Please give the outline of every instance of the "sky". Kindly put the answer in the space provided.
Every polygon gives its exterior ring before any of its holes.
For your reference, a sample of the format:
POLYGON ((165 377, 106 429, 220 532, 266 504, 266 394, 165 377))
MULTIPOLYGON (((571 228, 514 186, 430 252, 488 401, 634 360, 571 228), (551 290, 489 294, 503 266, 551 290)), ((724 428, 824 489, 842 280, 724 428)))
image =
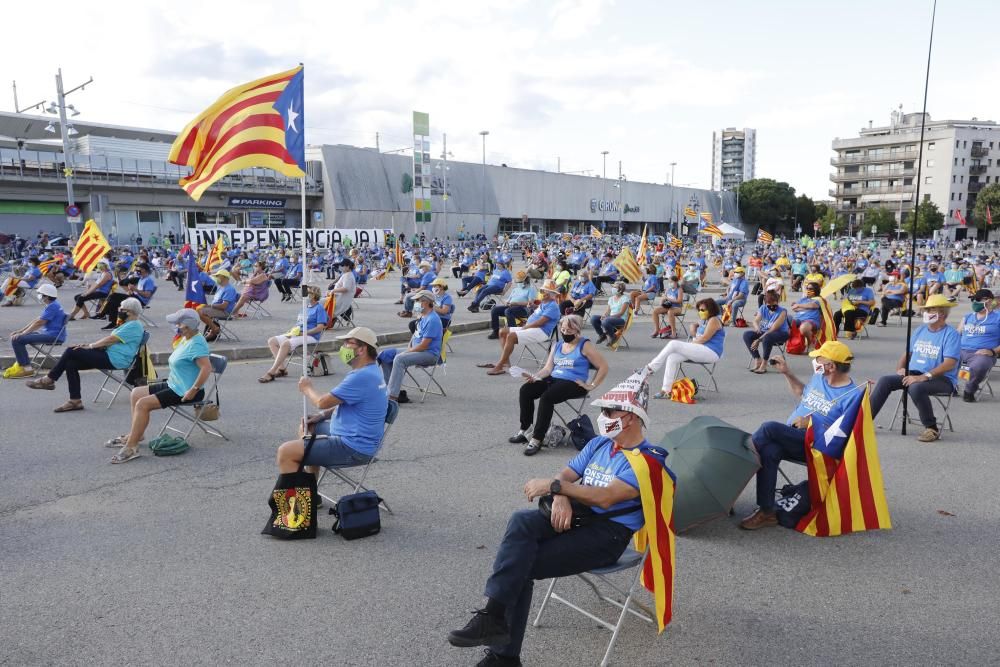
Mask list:
MULTIPOLYGON (((93 84, 69 97, 85 120, 177 131, 231 86, 305 63, 307 143, 375 146, 389 151, 410 145, 411 110, 430 113, 432 153, 439 154, 445 133, 451 160, 482 161, 482 130, 487 130, 486 161, 491 164, 598 175, 607 149, 607 175, 617 178, 619 165, 629 181, 668 183, 673 161, 675 184, 710 188, 712 131, 730 127, 757 129, 757 176, 784 181, 815 199, 828 199, 832 139, 853 136, 871 120, 885 126, 893 109, 921 110, 932 0, 785 0, 676 2, 672 0, 438 0, 434 2, 160 2, 46 2, 43 22, 36 7, 21 2, 5 8, 4 52, 24 57, 3 59, 4 80, 16 80, 21 107, 54 96, 54 73, 61 66, 67 89, 94 76, 93 84)), ((1000 67, 1000 45, 988 35, 988 26, 1000 26, 1000 2, 989 0, 943 0, 938 7, 928 110, 933 118, 1000 120, 1000 89, 993 80, 1000 67)), ((0 107, 13 111, 13 95, 0 90, 0 107)))

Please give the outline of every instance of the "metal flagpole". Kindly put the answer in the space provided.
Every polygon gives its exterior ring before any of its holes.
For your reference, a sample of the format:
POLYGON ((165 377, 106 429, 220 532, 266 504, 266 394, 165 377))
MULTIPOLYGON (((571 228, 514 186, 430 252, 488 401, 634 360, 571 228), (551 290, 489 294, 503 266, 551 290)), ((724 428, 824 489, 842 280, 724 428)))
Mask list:
MULTIPOLYGON (((306 222, 306 212, 305 175, 300 178, 301 229, 302 250, 300 254, 300 260, 302 264, 302 274, 303 278, 301 300, 301 329, 300 334, 302 338, 302 378, 306 378, 309 360, 307 333, 308 322, 307 317, 308 286, 305 280, 307 263, 306 222)), ((308 419, 308 397, 303 393, 303 424, 308 419)))
MULTIPOLYGON (((922 164, 922 156, 926 123, 929 80, 937 0, 933 1, 932 16, 928 47, 927 64, 925 74, 925 85, 921 123, 921 128, 917 167, 917 181, 915 193, 912 228, 911 233, 911 253, 910 262, 909 291, 911 303, 908 309, 906 337, 904 355, 906 362, 903 372, 908 372, 911 344, 913 309, 913 294, 915 274, 917 224, 920 201, 920 191, 922 164)), ((903 413, 901 431, 901 435, 906 435, 908 416, 908 393, 904 387, 902 398, 903 413)))

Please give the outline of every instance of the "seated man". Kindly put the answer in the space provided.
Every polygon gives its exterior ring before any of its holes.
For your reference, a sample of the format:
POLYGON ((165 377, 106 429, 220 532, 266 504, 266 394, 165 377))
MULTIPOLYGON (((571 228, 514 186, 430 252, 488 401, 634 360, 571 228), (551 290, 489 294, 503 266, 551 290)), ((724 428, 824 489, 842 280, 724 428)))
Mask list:
POLYGON ((585 270, 580 270, 578 274, 578 278, 573 284, 570 290, 568 299, 563 302, 563 313, 566 314, 567 309, 571 309, 572 314, 582 316, 593 304, 593 300, 597 290, 590 278, 589 272, 585 270))
POLYGON ((506 318, 506 328, 516 327, 516 319, 527 319, 529 315, 528 308, 535 294, 528 274, 523 270, 518 272, 515 278, 515 285, 506 298, 506 303, 495 305, 491 311, 491 333, 486 337, 491 340, 499 339, 500 322, 501 318, 506 318))
POLYGON ((956 393, 958 362, 961 357, 961 341, 959 332, 946 323, 949 310, 956 305, 940 293, 929 296, 923 308, 923 323, 912 336, 909 354, 905 353, 899 358, 896 374, 880 377, 871 395, 871 407, 873 419, 878 414, 890 394, 899 390, 905 390, 917 408, 920 420, 925 429, 917 439, 921 442, 932 442, 941 438, 930 395, 947 395, 956 393), (907 356, 911 357, 907 367, 907 356))
POLYGON ((666 452, 652 447, 642 432, 650 424, 647 414, 648 390, 644 383, 639 390, 622 391, 622 384, 592 404, 602 409, 597 421, 600 435, 589 442, 554 479, 530 479, 523 488, 528 502, 549 494, 553 495, 550 516, 546 516, 536 508, 517 511, 511 517, 494 561, 493 570, 485 585, 486 607, 477 611, 465 627, 448 633, 448 642, 455 647, 488 646, 486 657, 479 665, 500 667, 521 665, 520 656, 535 580, 568 576, 615 563, 626 549, 633 533, 645 525, 638 480, 627 458, 618 451, 638 448, 662 460, 666 452), (609 517, 574 527, 572 501, 585 505, 598 516, 608 513, 609 517))
POLYGON ((488 368, 487 375, 496 376, 505 374, 514 348, 519 342, 523 344, 532 343, 543 344, 549 340, 560 318, 558 302, 559 292, 553 281, 547 280, 539 290, 540 303, 522 327, 513 327, 501 329, 499 336, 501 351, 500 359, 495 363, 488 363, 479 364, 479 368, 488 368))
POLYGON ((506 288, 508 284, 512 282, 512 277, 508 265, 497 261, 497 266, 486 285, 478 290, 472 302, 468 308, 470 312, 479 312, 479 303, 488 295, 502 294, 506 288))
POLYGON ((221 269, 212 275, 217 282, 218 288, 210 305, 201 307, 198 311, 199 317, 208 329, 205 339, 208 343, 216 340, 221 330, 216 319, 228 319, 236 304, 238 297, 236 290, 230 283, 231 275, 227 270, 221 269))
POLYGON ((10 340, 15 356, 17 368, 7 377, 16 379, 31 377, 35 374, 27 348, 28 345, 40 345, 65 342, 67 316, 58 300, 57 288, 50 284, 43 284, 37 289, 44 307, 40 315, 19 330, 11 333, 10 340))
POLYGON ((408 318, 412 316, 414 295, 421 291, 430 291, 432 282, 438 277, 433 270, 430 262, 425 260, 420 262, 418 267, 419 273, 419 280, 416 287, 410 289, 410 293, 404 296, 403 303, 403 311, 398 313, 399 316, 408 318))
POLYGON ((475 266, 475 270, 472 276, 465 276, 461 278, 462 284, 462 289, 457 292, 459 296, 463 297, 476 287, 485 284, 487 271, 485 262, 480 262, 475 266))
POLYGON ((850 339, 854 338, 858 329, 858 323, 868 319, 875 302, 875 295, 873 289, 865 284, 861 278, 857 278, 852 282, 840 309, 832 315, 838 333, 843 322, 845 338, 850 339))
POLYGON ((377 452, 383 433, 388 401, 384 379, 376 363, 377 347, 377 336, 371 329, 359 327, 338 338, 342 343, 339 354, 341 360, 351 368, 341 383, 327 393, 316 390, 310 378, 304 377, 299 380, 299 389, 311 403, 323 411, 307 418, 306 426, 309 432, 327 437, 316 440, 304 461, 305 443, 303 439, 288 441, 279 446, 277 453, 277 463, 280 473, 296 472, 303 463, 315 475, 319 466, 344 467, 366 464, 377 452))
POLYGON ((726 296, 720 299, 715 299, 720 309, 728 305, 733 318, 735 318, 738 310, 745 305, 749 292, 748 282, 745 277, 745 269, 739 265, 733 271, 734 276, 728 289, 726 296))
POLYGON ((136 280, 126 285, 122 282, 121 287, 126 291, 110 293, 104 307, 101 312, 108 317, 108 324, 101 328, 104 330, 110 330, 118 327, 118 311, 122 302, 128 298, 137 298, 143 306, 148 304, 156 290, 155 281, 150 274, 151 270, 148 264, 141 263, 136 266, 136 280))
POLYGON ((739 523, 741 529, 752 530, 777 525, 775 493, 779 466, 784 459, 805 462, 805 436, 810 414, 820 413, 832 424, 851 402, 840 399, 857 389, 849 374, 853 355, 847 345, 837 341, 827 341, 817 350, 810 352, 815 372, 806 385, 793 375, 782 357, 774 358, 772 362, 777 371, 784 375, 790 390, 801 401, 785 422, 765 421, 752 436, 752 442, 759 455, 761 467, 756 474, 756 501, 759 508, 739 523))
POLYGON ((391 348, 378 354, 378 360, 388 387, 389 398, 400 403, 409 403, 406 391, 400 391, 408 366, 432 366, 438 363, 441 351, 443 332, 440 316, 434 310, 434 295, 430 292, 422 290, 413 295, 415 304, 419 307, 418 324, 407 349, 391 348))
POLYGON ((961 374, 966 376, 963 397, 964 402, 975 402, 977 393, 982 383, 995 365, 997 356, 1000 352, 1000 313, 993 311, 994 297, 992 290, 980 289, 972 297, 972 312, 964 318, 961 328, 961 374))

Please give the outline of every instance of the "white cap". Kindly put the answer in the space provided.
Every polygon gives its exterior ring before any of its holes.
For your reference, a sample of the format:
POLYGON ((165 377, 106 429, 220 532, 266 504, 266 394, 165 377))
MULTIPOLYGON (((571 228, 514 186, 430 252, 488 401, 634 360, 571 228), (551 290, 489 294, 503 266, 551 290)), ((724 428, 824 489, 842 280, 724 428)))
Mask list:
POLYGON ((53 284, 45 283, 38 287, 37 291, 40 295, 49 297, 54 299, 58 299, 58 294, 57 289, 53 284))

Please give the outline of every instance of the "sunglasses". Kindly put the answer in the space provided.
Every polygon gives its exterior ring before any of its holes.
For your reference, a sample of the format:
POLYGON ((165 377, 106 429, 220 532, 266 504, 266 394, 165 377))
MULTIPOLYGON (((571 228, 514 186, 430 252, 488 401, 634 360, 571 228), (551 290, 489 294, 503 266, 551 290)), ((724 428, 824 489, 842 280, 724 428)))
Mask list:
POLYGON ((703 308, 699 308, 698 311, 699 312, 708 312, 707 309, 703 308))

